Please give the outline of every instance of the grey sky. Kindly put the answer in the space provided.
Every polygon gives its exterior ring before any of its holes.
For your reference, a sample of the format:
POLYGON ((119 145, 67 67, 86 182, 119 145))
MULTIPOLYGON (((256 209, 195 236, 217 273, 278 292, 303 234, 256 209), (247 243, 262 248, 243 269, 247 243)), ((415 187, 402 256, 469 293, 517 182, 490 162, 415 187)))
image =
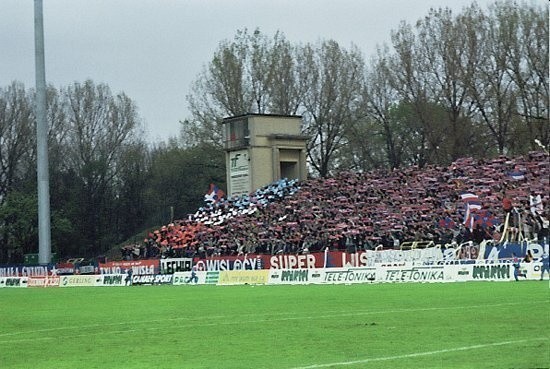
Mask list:
MULTIPOLYGON (((279 29, 292 43, 302 43, 333 39, 346 48, 353 43, 359 47, 366 58, 373 54, 377 44, 389 42, 391 30, 396 28, 402 19, 412 23, 428 13, 430 7, 449 7, 457 12, 472 2, 467 0, 209 0, 44 0, 46 64, 46 80, 57 88, 89 78, 98 83, 103 82, 109 85, 113 93, 123 91, 138 104, 140 115, 145 121, 149 141, 162 140, 179 133, 179 121, 189 116, 185 96, 189 93, 190 85, 211 58, 221 40, 233 38, 238 29, 258 29, 270 37, 279 29)), ((27 87, 34 87, 33 0, 0 0, 0 86, 4 87, 14 80, 20 80, 27 87)), ((484 8, 494 1, 478 0, 478 4, 484 8)))

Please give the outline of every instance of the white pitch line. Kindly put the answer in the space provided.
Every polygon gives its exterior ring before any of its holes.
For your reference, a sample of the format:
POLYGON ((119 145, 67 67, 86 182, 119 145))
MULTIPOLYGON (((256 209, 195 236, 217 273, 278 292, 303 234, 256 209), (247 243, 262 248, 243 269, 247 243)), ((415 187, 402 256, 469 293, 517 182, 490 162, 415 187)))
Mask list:
POLYGON ((392 356, 373 358, 352 361, 321 364, 316 364, 308 366, 296 367, 291 369, 314 369, 330 367, 354 365, 357 364, 365 364, 373 362, 388 361, 402 359, 406 359, 418 357, 434 355, 462 351, 472 350, 490 347, 501 346, 522 343, 539 340, 547 340, 550 338, 546 337, 547 338, 539 338, 529 339, 510 341, 506 341, 468 346, 432 351, 414 353, 392 356))
MULTIPOLYGON (((96 328, 117 327, 134 324, 143 324, 184 321, 189 324, 177 325, 180 327, 195 327, 221 325, 239 325, 245 323, 257 323, 283 321, 318 319, 372 315, 383 314, 393 314, 410 313, 426 311, 434 311, 464 309, 479 308, 487 308, 508 306, 523 305, 523 302, 506 303, 479 305, 438 307, 387 310, 344 312, 346 311, 334 312, 323 315, 282 317, 277 317, 269 316, 261 319, 241 320, 234 320, 232 316, 218 316, 208 317, 208 319, 231 319, 228 321, 207 323, 183 317, 148 320, 144 320, 110 323, 55 327, 26 331, 0 333, 0 338, 12 337, 23 335, 31 335, 39 333, 55 332, 64 330, 96 328)), ((19 342, 38 339, 37 337, 14 340, 6 340, 0 341, 0 343, 19 342)), ((148 327, 140 330, 163 329, 162 327, 148 327)), ((536 304, 547 303, 547 301, 534 301, 529 304, 536 304)), ((128 332, 135 332, 141 329, 133 328, 128 330, 128 332)), ((253 318, 262 316, 260 314, 248 315, 253 318)), ((106 332, 99 332, 95 334, 102 334, 106 332)), ((49 339, 47 336, 40 339, 49 339)), ((276 315, 284 315, 280 313, 276 315)), ((95 333, 87 333, 90 335, 95 333)), ((78 335, 73 336, 78 338, 78 335)))

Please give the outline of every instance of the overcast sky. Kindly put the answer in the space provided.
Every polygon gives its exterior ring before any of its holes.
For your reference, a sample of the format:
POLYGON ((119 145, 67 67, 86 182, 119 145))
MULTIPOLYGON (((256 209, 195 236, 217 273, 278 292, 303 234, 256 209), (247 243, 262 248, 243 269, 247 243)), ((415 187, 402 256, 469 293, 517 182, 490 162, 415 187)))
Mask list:
MULTIPOLYGON (((456 13, 473 1, 466 0, 43 0, 47 82, 59 88, 77 81, 81 82, 89 78, 95 82, 108 84, 114 94, 123 91, 136 102, 148 133, 148 141, 162 140, 179 134, 180 121, 189 116, 186 100, 191 84, 205 65, 209 63, 220 41, 233 38, 237 30, 258 28, 270 38, 279 29, 292 43, 304 43, 332 39, 347 49, 352 43, 359 47, 366 58, 374 54, 377 44, 389 43, 390 33, 403 20, 413 23, 428 12, 430 7, 449 7, 456 13)), ((34 87, 34 0, 0 0, 0 86, 5 87, 14 80, 22 81, 26 87, 34 87)), ((494 1, 478 0, 478 4, 484 8, 494 1)), ((546 0, 533 0, 541 3, 546 0)))

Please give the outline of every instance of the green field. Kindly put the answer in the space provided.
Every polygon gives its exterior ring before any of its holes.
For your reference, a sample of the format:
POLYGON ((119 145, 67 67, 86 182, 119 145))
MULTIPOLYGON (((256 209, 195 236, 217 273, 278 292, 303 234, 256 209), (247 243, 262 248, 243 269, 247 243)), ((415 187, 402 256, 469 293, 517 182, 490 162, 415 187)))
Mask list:
POLYGON ((516 282, 483 282, 436 284, 376 284, 354 285, 254 286, 161 286, 117 288, 0 289, 0 368, 338 368, 548 368, 550 364, 550 291, 548 282, 516 282))

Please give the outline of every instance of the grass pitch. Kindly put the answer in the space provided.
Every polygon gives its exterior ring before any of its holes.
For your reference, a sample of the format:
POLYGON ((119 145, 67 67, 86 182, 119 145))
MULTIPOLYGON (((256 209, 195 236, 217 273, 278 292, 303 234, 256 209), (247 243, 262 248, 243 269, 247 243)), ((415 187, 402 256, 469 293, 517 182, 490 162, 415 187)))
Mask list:
POLYGON ((117 288, 0 289, 0 368, 7 368, 348 368, 548 368, 550 364, 550 293, 548 281, 517 282, 483 282, 436 284, 392 284, 277 286, 162 286, 117 288))

